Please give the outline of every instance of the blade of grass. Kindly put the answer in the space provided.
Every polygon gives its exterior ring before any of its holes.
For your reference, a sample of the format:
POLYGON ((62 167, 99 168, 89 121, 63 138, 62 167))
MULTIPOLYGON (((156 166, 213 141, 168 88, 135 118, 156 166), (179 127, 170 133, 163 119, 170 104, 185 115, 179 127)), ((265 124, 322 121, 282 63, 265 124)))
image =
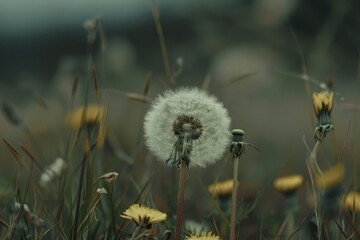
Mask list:
POLYGON ((158 7, 157 2, 156 0, 152 0, 151 2, 152 12, 153 17, 160 44, 160 47, 163 61, 165 73, 167 77, 167 79, 170 85, 171 86, 175 84, 172 77, 172 74, 170 66, 168 54, 165 40, 162 28, 160 21, 160 16, 158 7))
POLYGON ((44 170, 44 168, 38 160, 33 154, 26 146, 22 145, 19 146, 21 149, 29 158, 39 169, 40 170, 43 172, 44 170))
POLYGON ((7 141, 6 139, 2 138, 2 139, 9 150, 13 156, 14 156, 18 163, 21 167, 22 168, 24 166, 20 158, 19 154, 12 144, 7 141))

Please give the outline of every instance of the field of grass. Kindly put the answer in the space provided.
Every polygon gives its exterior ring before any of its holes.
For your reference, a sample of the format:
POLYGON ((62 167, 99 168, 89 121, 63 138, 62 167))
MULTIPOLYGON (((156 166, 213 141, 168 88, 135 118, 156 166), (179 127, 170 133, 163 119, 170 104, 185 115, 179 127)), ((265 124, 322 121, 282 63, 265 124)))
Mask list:
POLYGON ((140 39, 129 31, 129 41, 107 35, 105 20, 99 17, 84 21, 83 30, 86 40, 82 57, 63 56, 51 85, 36 83, 33 87, 30 80, 25 81, 25 88, 14 94, 4 91, 2 99, 0 170, 0 239, 192 239, 360 239, 359 154, 359 96, 360 82, 359 45, 355 43, 358 36, 337 37, 348 30, 343 25, 352 11, 349 5, 331 13, 318 34, 312 37, 303 35, 301 24, 284 23, 270 27, 260 22, 272 20, 265 17, 255 25, 237 22, 235 8, 225 16, 218 12, 206 13, 172 25, 162 19, 157 3, 153 0, 149 6, 153 18, 151 23, 137 31, 144 39, 140 39))

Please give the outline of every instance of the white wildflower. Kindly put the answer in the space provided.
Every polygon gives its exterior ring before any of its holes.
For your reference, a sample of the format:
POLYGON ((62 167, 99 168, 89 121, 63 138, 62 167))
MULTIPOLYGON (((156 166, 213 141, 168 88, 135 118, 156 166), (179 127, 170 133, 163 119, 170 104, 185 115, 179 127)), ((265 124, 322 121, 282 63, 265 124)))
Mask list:
POLYGON ((196 88, 183 88, 176 91, 167 91, 156 99, 151 108, 145 116, 144 127, 146 143, 150 150, 161 160, 167 163, 179 165, 182 160, 190 161, 192 165, 203 167, 213 163, 221 157, 228 146, 231 136, 229 131, 230 119, 227 111, 222 104, 214 97, 209 95, 203 91, 196 88))
POLYGON ((40 178, 39 183, 41 186, 45 186, 56 177, 61 175, 62 171, 66 168, 66 164, 64 160, 62 158, 58 157, 51 165, 47 167, 41 175, 40 178))

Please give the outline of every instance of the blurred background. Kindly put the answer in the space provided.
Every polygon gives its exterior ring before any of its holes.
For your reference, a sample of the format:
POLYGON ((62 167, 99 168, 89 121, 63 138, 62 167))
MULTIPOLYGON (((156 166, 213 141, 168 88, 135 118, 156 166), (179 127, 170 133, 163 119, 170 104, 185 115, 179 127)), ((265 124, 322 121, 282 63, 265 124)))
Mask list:
MULTIPOLYGON (((313 134, 315 123, 311 97, 306 90, 306 83, 302 77, 306 72, 310 77, 310 92, 321 90, 320 85, 333 78, 335 95, 333 113, 335 132, 331 133, 324 143, 318 157, 321 167, 327 168, 342 158, 349 167, 345 187, 349 187, 354 178, 357 167, 353 162, 359 157, 358 148, 359 141, 360 37, 359 1, 263 0, 201 0, 195 1, 183 0, 157 1, 171 68, 175 68, 177 58, 184 60, 181 72, 176 79, 177 86, 203 86, 204 81, 210 80, 209 91, 222 101, 232 117, 232 128, 242 128, 245 132, 245 140, 256 145, 262 152, 248 148, 246 155, 241 161, 240 178, 243 196, 253 198, 259 189, 266 196, 272 196, 274 202, 261 199, 259 206, 269 213, 277 209, 269 206, 281 197, 271 188, 271 182, 275 176, 297 172, 308 178, 305 161, 308 153, 303 140, 311 147, 314 143, 313 134)), ((113 145, 105 150, 104 167, 109 170, 121 172, 121 168, 130 169, 138 167, 142 172, 134 171, 132 176, 141 186, 154 171, 162 173, 160 178, 172 177, 173 170, 165 168, 148 154, 143 142, 142 122, 149 105, 124 97, 125 92, 143 93, 145 79, 151 74, 149 97, 153 98, 166 88, 165 75, 159 40, 152 14, 151 0, 108 0, 48 1, 2 0, 0 6, 0 100, 11 105, 30 130, 40 150, 34 151, 45 166, 60 155, 64 155, 65 144, 68 131, 64 123, 65 116, 73 107, 83 104, 89 57, 87 33, 83 26, 84 21, 97 17, 101 17, 106 38, 106 46, 104 52, 97 38, 92 57, 97 70, 102 96, 102 103, 109 105, 108 122, 113 145), (71 101, 71 90, 76 75, 81 78, 75 102, 71 101), (114 148, 121 148, 122 154, 115 154, 114 148)), ((229 178, 232 174, 232 165, 228 155, 214 166, 190 171, 189 181, 195 186, 188 188, 187 198, 192 199, 199 186, 206 193, 206 186, 216 180, 229 178)), ((0 176, 2 182, 10 181, 17 171, 16 161, 5 146, 0 144, 0 176)), ((2 114, 0 118, 0 136, 15 144, 25 141, 23 131, 12 123, 2 114)), ((199 200, 187 205, 188 215, 200 221, 210 207, 199 200)), ((168 183, 162 183, 153 191, 159 191, 160 197, 155 201, 161 202, 161 188, 168 183)), ((91 89, 90 98, 95 101, 95 91, 91 89)))

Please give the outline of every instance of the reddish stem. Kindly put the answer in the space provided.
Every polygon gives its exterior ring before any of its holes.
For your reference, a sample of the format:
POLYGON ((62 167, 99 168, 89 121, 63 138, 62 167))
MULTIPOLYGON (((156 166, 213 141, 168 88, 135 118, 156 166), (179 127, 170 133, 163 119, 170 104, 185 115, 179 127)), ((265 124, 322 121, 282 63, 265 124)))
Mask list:
POLYGON ((183 214, 184 196, 184 192, 186 179, 187 165, 185 161, 182 161, 180 169, 179 184, 178 195, 177 206, 177 210, 176 227, 175 236, 176 240, 181 240, 182 224, 183 214))

